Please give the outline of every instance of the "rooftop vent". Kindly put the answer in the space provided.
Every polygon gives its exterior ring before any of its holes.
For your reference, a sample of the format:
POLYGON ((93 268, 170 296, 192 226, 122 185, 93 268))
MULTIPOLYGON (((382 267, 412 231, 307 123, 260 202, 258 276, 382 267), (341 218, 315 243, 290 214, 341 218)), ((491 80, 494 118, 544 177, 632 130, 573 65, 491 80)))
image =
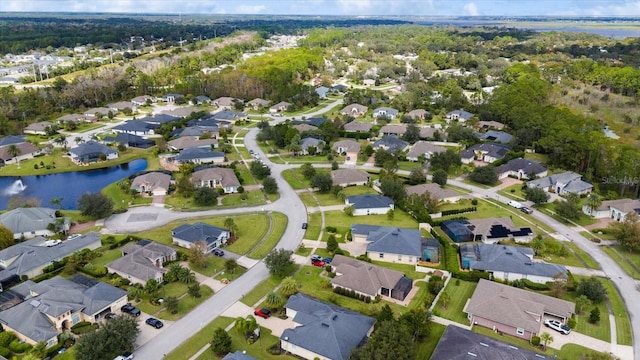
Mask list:
POLYGON ((329 325, 325 323, 324 323, 320 324, 324 327, 327 327, 328 329, 329 325))
POLYGON ((36 300, 32 300, 30 303, 30 305, 33 305, 31 306, 38 308, 36 307, 40 306, 40 301, 36 300))
POLYGON ((334 316, 333 314, 332 320, 334 320, 334 322, 337 318, 338 316, 336 313, 334 316))

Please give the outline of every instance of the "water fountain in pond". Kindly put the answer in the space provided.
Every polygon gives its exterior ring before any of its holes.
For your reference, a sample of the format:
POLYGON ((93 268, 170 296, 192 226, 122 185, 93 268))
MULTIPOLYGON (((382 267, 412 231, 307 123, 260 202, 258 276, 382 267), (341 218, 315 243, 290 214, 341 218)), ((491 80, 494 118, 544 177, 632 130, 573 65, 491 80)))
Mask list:
POLYGON ((16 180, 16 181, 3 191, 3 194, 13 196, 11 195, 16 195, 22 192, 26 189, 26 184, 25 186, 21 179, 16 180))

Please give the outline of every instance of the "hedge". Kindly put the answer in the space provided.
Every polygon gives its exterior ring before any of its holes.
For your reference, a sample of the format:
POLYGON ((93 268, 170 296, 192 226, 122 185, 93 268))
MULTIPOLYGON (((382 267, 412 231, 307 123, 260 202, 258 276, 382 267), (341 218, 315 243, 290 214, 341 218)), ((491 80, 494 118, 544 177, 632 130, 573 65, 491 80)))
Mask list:
POLYGON ((11 354, 11 350, 5 347, 0 347, 0 356, 2 356, 8 359, 10 358, 11 354))
POLYGON ((353 290, 348 289, 341 287, 335 287, 333 290, 334 293, 352 298, 362 301, 366 303, 370 303, 371 299, 367 296, 362 294, 357 293, 353 290))
POLYGON ((61 273, 64 268, 64 266, 53 271, 36 276, 31 280, 35 282, 37 283, 54 277, 61 273))
POLYGON ((520 279, 520 280, 524 285, 525 287, 535 291, 545 291, 550 290, 550 286, 547 283, 543 284, 533 282, 527 279, 520 279))
POLYGON ((87 321, 82 321, 75 324, 71 327, 71 330, 73 330, 84 327, 92 325, 91 324, 91 322, 87 321))
POLYGON ((477 211, 477 207, 473 206, 474 207, 470 207, 459 209, 445 210, 441 212, 441 215, 444 216, 454 215, 464 213, 473 212, 477 211))
POLYGON ((459 220, 468 220, 468 218, 464 216, 459 216, 450 218, 446 219, 438 220, 433 220, 429 223, 432 227, 441 226, 442 223, 446 221, 459 220))
POLYGON ((21 354, 32 348, 32 345, 31 345, 27 343, 21 342, 17 339, 11 342, 9 346, 9 349, 15 353, 21 354))

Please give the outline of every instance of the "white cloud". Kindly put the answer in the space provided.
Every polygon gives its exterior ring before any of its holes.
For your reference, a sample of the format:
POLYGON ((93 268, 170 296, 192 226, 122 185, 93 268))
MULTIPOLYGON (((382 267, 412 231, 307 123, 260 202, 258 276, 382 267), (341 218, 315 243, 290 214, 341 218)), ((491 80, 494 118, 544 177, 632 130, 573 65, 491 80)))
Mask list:
POLYGON ((348 10, 353 11, 357 13, 361 13, 371 8, 372 5, 371 0, 337 0, 337 4, 342 8, 348 10))
POLYGON ((478 16, 479 14, 479 12, 475 3, 471 2, 472 3, 466 3, 463 7, 463 14, 467 16, 478 16))
POLYGON ((239 14, 257 14, 262 12, 266 9, 266 5, 241 5, 234 8, 234 12, 235 12, 239 14))

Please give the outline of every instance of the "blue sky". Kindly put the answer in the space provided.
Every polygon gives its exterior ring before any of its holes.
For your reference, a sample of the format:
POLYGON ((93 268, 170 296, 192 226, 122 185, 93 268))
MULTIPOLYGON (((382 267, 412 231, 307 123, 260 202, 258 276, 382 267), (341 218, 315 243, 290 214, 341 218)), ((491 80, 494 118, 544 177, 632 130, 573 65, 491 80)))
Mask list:
POLYGON ((300 15, 408 15, 431 16, 575 16, 640 16, 640 0, 184 0, 180 1, 172 0, 0 0, 0 11, 77 12, 159 13, 238 14, 277 14, 300 15))

